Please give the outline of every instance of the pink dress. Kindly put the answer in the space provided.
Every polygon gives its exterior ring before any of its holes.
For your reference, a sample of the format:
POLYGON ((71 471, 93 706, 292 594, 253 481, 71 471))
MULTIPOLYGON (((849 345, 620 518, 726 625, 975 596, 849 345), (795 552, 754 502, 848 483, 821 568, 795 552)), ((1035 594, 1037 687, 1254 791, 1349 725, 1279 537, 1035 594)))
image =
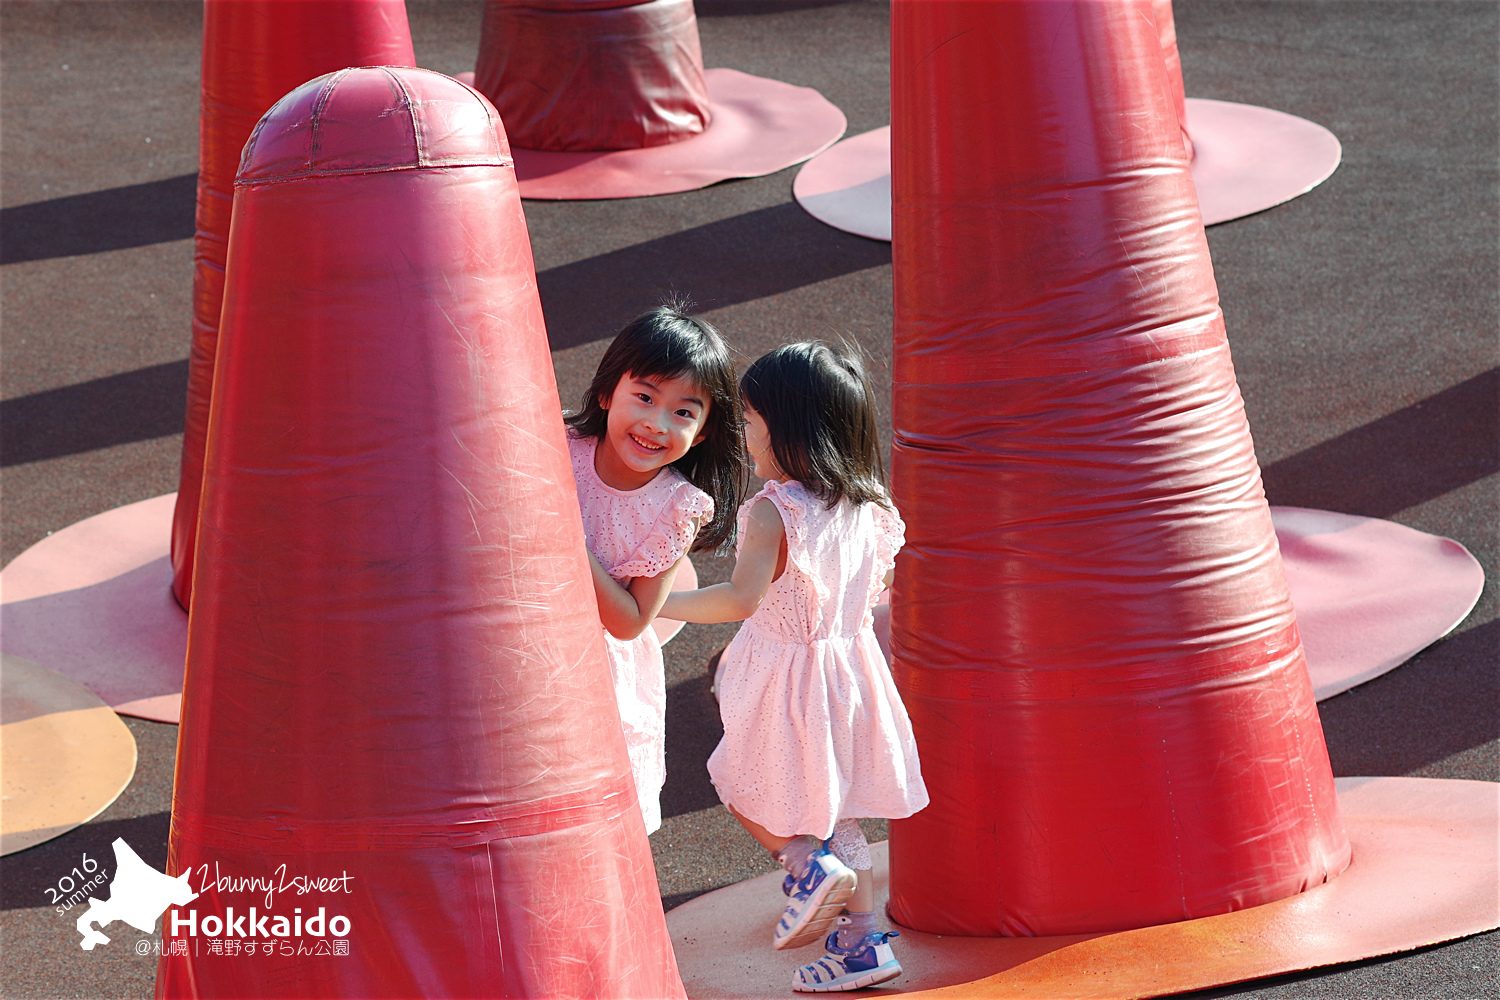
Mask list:
POLYGON ((828 839, 837 820, 863 817, 906 818, 928 803, 910 723, 872 628, 872 609, 905 536, 900 516, 872 502, 857 506, 845 500, 830 510, 798 482, 772 482, 740 509, 741 539, 750 506, 763 496, 776 505, 785 527, 788 557, 785 569, 724 653, 718 692, 725 735, 707 764, 721 800, 777 836, 813 835, 828 839))
MULTIPOLYGON (((650 483, 633 491, 616 490, 600 480, 593 464, 597 438, 569 436, 569 445, 586 542, 609 575, 618 581, 658 575, 676 563, 689 549, 700 524, 712 518, 714 500, 670 467, 664 467, 650 483)), ((661 826, 660 794, 665 780, 665 680, 661 646, 655 631, 648 627, 637 639, 624 641, 605 633, 616 696, 641 809, 649 834, 661 826)))

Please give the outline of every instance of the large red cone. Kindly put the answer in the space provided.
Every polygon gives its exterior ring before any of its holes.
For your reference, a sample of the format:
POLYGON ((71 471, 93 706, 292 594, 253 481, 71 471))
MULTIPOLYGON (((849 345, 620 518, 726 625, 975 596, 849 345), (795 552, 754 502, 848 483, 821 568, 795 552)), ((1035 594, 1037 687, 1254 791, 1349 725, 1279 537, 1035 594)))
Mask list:
POLYGON ((404 0, 205 0, 202 68, 192 334, 186 416, 179 488, 171 539, 174 596, 185 609, 189 606, 203 459, 224 282, 224 269, 235 177, 242 150, 256 122, 284 94, 312 78, 350 66, 379 65, 413 66, 414 60, 404 0))
POLYGON ((486 0, 474 85, 499 108, 512 142, 520 148, 559 151, 591 151, 641 148, 671 143, 704 132, 711 119, 693 0, 486 0))
POLYGON ((1149 0, 897 1, 893 13, 893 159, 895 292, 894 491, 909 527, 892 603, 895 673, 915 725, 932 804, 916 817, 891 824, 892 918, 920 930, 967 935, 1057 935, 1150 925, 1256 905, 1295 893, 1339 873, 1350 859, 1314 701, 1217 302, 1216 289, 1149 0))
POLYGON ((1153 15, 1157 26, 1158 36, 1166 71, 1168 96, 1177 118, 1189 159, 1193 157, 1193 148, 1187 125, 1185 89, 1180 54, 1178 49, 1172 0, 1152 0, 1153 15))
POLYGON ((201 895, 166 916, 159 997, 669 997, 682 996, 612 693, 526 230, 508 149, 494 109, 475 92, 435 72, 378 68, 341 71, 298 88, 269 111, 248 146, 237 190, 210 427, 168 864, 201 895), (248 918, 249 936, 224 939, 215 922, 248 918), (301 931, 278 934, 275 915, 302 921, 301 931))

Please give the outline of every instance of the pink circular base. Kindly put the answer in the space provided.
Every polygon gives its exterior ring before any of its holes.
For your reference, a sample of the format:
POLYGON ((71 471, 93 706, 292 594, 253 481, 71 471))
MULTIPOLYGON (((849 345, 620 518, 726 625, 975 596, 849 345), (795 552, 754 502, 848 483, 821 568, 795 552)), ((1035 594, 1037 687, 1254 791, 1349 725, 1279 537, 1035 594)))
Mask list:
POLYGON ((819 220, 840 230, 873 239, 890 242, 892 235, 891 215, 892 205, 890 166, 890 126, 885 126, 840 141, 808 162, 798 172, 793 183, 793 195, 802 208, 819 220))
POLYGON ((705 70, 713 122, 702 134, 671 144, 637 149, 596 152, 558 152, 513 148, 522 198, 543 200, 629 198, 695 190, 727 179, 760 176, 789 167, 822 151, 842 135, 847 124, 844 114, 815 90, 722 68, 705 70))
POLYGON ((0 572, 0 645, 6 653, 33 660, 81 684, 119 713, 165 722, 178 722, 186 650, 187 616, 171 596, 171 570, 168 548, 175 493, 103 512, 52 534, 20 554, 0 572))
MULTIPOLYGON (((1266 210, 1310 191, 1333 173, 1341 159, 1341 144, 1329 130, 1308 120, 1270 109, 1231 102, 1191 98, 1186 101, 1188 125, 1195 149, 1192 171, 1204 224, 1212 225, 1266 210)), ((793 183, 794 198, 813 217, 843 231, 883 241, 891 240, 890 127, 886 126, 843 140, 812 159, 799 172, 793 183)))
POLYGON ((1270 508, 1317 699, 1323 700, 1389 671, 1453 630, 1471 611, 1483 590, 1484 574, 1479 562, 1459 543, 1385 520, 1295 507, 1270 508))
MULTIPOLYGON (((1484 574, 1479 562, 1459 543, 1385 520, 1311 509, 1273 506, 1270 510, 1317 700, 1323 700, 1390 671, 1454 629, 1471 612, 1483 588, 1484 574)), ((890 611, 883 594, 876 613, 876 635, 889 660, 890 611)))
MULTIPOLYGON (((1406 778, 1342 778, 1337 781, 1340 805, 1353 849, 1351 865, 1340 877, 1285 900, 1210 917, 1109 934, 1022 938, 945 937, 904 929, 892 945, 904 975, 878 988, 882 994, 959 998, 1137 998, 1175 994, 1405 951, 1494 929, 1500 922, 1496 828, 1500 820, 1500 785, 1488 782, 1406 778)), ((771 930, 784 904, 778 871, 697 898, 669 912, 667 922, 687 994, 694 999, 787 996, 793 970, 821 956, 817 947, 775 952, 770 946, 771 930)), ((888 897, 885 844, 874 846, 877 911, 888 897)))
MULTIPOLYGON (((189 619, 170 594, 171 570, 168 548, 175 493, 110 510, 62 529, 23 552, 0 572, 0 650, 37 662, 77 682, 119 713, 167 723, 178 723, 189 619)), ((695 590, 699 580, 690 559, 676 574, 673 590, 695 590)), ((680 631, 684 623, 660 618, 651 625, 664 645, 680 631)))
POLYGON ((1304 194, 1331 176, 1341 160, 1341 145, 1331 131, 1306 119, 1259 106, 1189 97, 1186 102, 1188 132, 1195 146, 1192 170, 1204 224, 1211 225, 1263 211, 1304 194))

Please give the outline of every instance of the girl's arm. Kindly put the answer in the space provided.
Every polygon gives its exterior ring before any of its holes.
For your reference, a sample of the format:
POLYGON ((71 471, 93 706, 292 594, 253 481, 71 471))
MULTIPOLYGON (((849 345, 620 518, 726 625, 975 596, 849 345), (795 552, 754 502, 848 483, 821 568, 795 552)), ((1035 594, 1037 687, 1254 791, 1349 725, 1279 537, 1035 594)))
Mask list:
POLYGON ((660 612, 676 574, 680 561, 656 576, 631 579, 627 585, 622 585, 609 576, 592 552, 588 552, 601 621, 608 632, 617 638, 628 641, 641 635, 660 612))
POLYGON ((710 623, 744 620, 754 613, 776 576, 785 539, 785 529, 778 510, 770 500, 762 498, 752 506, 736 564, 730 582, 696 590, 669 594, 661 608, 664 617, 687 622, 710 623))

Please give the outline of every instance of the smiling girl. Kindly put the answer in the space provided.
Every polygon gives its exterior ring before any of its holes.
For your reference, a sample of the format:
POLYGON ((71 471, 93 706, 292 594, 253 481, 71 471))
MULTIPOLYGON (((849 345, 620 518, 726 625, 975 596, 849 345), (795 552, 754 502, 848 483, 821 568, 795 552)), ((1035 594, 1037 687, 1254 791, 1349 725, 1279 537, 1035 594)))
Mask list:
POLYGON ((650 625, 669 593, 679 563, 690 549, 718 550, 732 541, 744 467, 739 394, 728 348, 712 324, 665 305, 636 318, 620 332, 605 353, 579 412, 567 418, 573 469, 619 708, 640 806, 648 834, 661 827, 660 793, 665 781, 665 678, 660 643, 650 625))

